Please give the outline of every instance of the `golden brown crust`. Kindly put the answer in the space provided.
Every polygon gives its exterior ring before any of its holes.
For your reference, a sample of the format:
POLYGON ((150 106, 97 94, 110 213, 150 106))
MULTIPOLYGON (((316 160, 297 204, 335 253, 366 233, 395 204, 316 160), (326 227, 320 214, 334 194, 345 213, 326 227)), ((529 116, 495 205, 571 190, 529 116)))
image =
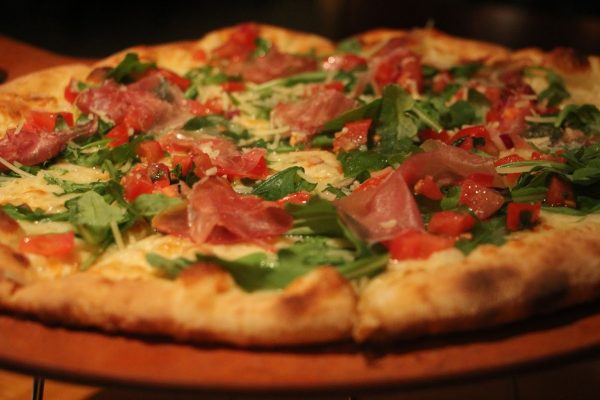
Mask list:
MULTIPOLYGON (((235 285, 230 275, 214 267, 199 266, 194 268, 178 280, 173 281, 157 278, 113 280, 93 273, 77 273, 61 279, 36 281, 24 286, 9 285, 8 279, 0 279, 0 303, 3 307, 38 316, 44 320, 57 321, 78 325, 101 327, 106 330, 168 335, 179 339, 203 342, 223 342, 246 346, 269 346, 327 342, 349 337, 356 305, 355 293, 349 284, 332 268, 320 268, 296 280, 283 291, 244 292, 235 285), (189 274, 195 274, 194 280, 189 279, 189 274)), ((0 258, 5 261, 8 257, 3 255, 0 247, 0 258)))
POLYGON ((500 247, 482 246, 465 258, 437 268, 430 268, 427 260, 422 262, 421 267, 409 270, 391 270, 375 278, 365 289, 360 298, 358 308, 358 321, 354 328, 354 338, 360 341, 396 337, 411 337, 444 332, 474 329, 521 319, 534 314, 543 313, 592 299, 600 295, 600 220, 589 216, 587 221, 573 223, 574 219, 567 223, 570 227, 543 229, 523 235, 500 247))

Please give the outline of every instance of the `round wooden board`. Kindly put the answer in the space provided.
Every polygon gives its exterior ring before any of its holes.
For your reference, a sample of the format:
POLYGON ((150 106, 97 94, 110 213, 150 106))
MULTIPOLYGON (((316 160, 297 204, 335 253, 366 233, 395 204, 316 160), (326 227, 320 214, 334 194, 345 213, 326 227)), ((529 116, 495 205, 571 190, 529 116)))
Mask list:
POLYGON ((483 332, 455 334, 437 338, 425 338, 383 346, 357 346, 350 343, 299 349, 254 350, 238 349, 225 346, 198 346, 162 339, 108 334, 92 330, 81 330, 47 325, 12 315, 0 314, 0 364, 9 368, 71 381, 155 388, 190 390, 217 393, 332 392, 366 391, 429 384, 434 382, 494 373, 522 367, 568 355, 584 353, 600 346, 600 304, 596 303, 555 314, 483 332))

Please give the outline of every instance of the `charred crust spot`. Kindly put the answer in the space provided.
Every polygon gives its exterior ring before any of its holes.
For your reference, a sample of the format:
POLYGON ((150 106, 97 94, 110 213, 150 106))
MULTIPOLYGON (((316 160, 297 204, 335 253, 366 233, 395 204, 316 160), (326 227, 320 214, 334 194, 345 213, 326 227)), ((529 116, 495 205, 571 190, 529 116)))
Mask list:
POLYGON ((546 269, 534 277, 526 286, 524 290, 524 296, 528 302, 532 312, 542 312, 557 306, 562 300, 566 298, 569 293, 569 280, 567 272, 556 269, 546 269))
POLYGON ((555 48, 549 55, 552 62, 559 68, 565 71, 574 72, 584 72, 590 68, 589 60, 587 56, 571 48, 555 48))
POLYGON ((483 298, 494 296, 494 293, 498 292, 506 282, 516 278, 518 276, 518 272, 513 268, 506 266, 486 268, 467 272, 461 279, 460 284, 461 288, 466 292, 471 295, 483 298))

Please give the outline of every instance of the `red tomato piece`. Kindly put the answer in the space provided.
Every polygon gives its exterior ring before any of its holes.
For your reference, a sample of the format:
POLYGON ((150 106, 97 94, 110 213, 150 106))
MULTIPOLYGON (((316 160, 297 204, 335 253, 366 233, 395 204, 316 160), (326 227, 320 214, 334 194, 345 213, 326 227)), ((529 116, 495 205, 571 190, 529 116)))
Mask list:
POLYGON ((438 236, 423 231, 409 230, 398 235, 387 243, 391 258, 396 260, 419 259, 425 259, 434 253, 443 250, 453 247, 455 242, 453 238, 438 236))
POLYGON ((442 71, 434 76, 432 83, 432 89, 434 93, 441 93, 452 80, 452 75, 447 71, 442 71))
POLYGON ((484 126, 473 126, 471 127, 463 128, 450 138, 450 144, 454 145, 468 151, 474 148, 485 152, 492 155, 498 154, 498 150, 491 140, 489 133, 484 126))
POLYGON ((478 184, 487 187, 493 187, 494 177, 493 175, 482 173, 473 173, 469 175, 468 175, 466 179, 469 179, 478 184))
POLYGON ((192 58, 197 61, 206 61, 207 58, 206 53, 203 49, 196 49, 192 54, 192 58))
POLYGON ((193 164, 192 156, 188 155, 175 155, 173 156, 172 157, 172 166, 175 167, 179 165, 181 169, 181 174, 185 176, 186 175, 187 175, 191 168, 193 164))
POLYGON ((187 100, 187 105, 190 112, 194 115, 198 116, 202 116, 214 114, 223 114, 223 109, 218 99, 209 99, 207 102, 203 103, 193 100, 187 100))
POLYGON ((358 148, 367 143, 368 136, 368 132, 372 122, 372 119, 364 119, 345 124, 344 128, 336 134, 333 143, 333 149, 336 153, 342 150, 345 151, 349 151, 358 148))
POLYGON ((363 182, 357 187, 355 188, 353 192, 360 192, 372 188, 376 187, 390 175, 394 170, 388 167, 384 169, 373 174, 370 178, 363 182))
POLYGON ((535 151, 531 153, 531 160, 543 160, 562 163, 566 163, 566 159, 557 155, 549 154, 545 154, 535 151))
POLYGON ((428 175, 421 179, 415 184, 414 189, 415 193, 422 195, 432 200, 440 200, 443 198, 443 194, 435 181, 431 175, 428 175))
POLYGON ((563 206, 575 208, 576 204, 573 189, 571 182, 569 182, 556 176, 552 176, 550 180, 548 191, 545 199, 545 203, 551 206, 563 206))
POLYGON ((74 232, 65 232, 67 233, 51 234, 46 234, 26 236, 19 242, 19 250, 23 252, 31 253, 49 257, 63 258, 69 256, 73 251, 75 247, 74 232))
POLYGON ((75 100, 79 93, 77 89, 77 82, 75 79, 71 78, 71 79, 67 85, 64 90, 64 97, 69 103, 73 104, 75 100))
MULTIPOLYGON (((494 162, 494 165, 497 166, 503 165, 515 162, 524 161, 522 157, 516 154, 512 154, 499 159, 494 162)), ((507 186, 512 187, 516 184, 518 180, 522 173, 511 173, 509 174, 503 175, 504 182, 507 186)))
POLYGON ((445 143, 448 143, 450 138, 449 134, 445 131, 443 130, 438 132, 430 128, 428 128, 419 132, 418 135, 419 139, 423 142, 430 139, 435 140, 439 140, 445 143))
POLYGON ((160 75, 172 84, 178 87, 180 90, 185 91, 188 89, 191 84, 190 80, 180 76, 174 72, 166 69, 160 68, 152 69, 147 70, 146 74, 150 74, 155 73, 160 75))
MULTIPOLYGON (((210 158, 207 154, 201 152, 193 158, 194 174, 199 177, 203 177, 207 175, 207 171, 213 168, 215 168, 210 158)), ((210 174, 213 175, 215 174, 210 174)))
POLYGON ((449 211, 441 211, 433 214, 429 222, 428 229, 430 233, 452 236, 456 236, 469 231, 473 228, 476 222, 476 219, 468 213, 449 211))
POLYGON ((213 50, 213 54, 219 58, 229 59, 234 62, 246 60, 255 49, 256 47, 256 40, 259 34, 259 27, 253 23, 245 23, 237 26, 232 30, 229 38, 224 44, 213 50))
POLYGON ((459 203, 465 205, 471 209, 479 219, 486 219, 493 215, 504 204, 504 197, 494 190, 478 184, 470 179, 465 179, 461 185, 461 189, 459 203))
POLYGON ((125 124, 118 124, 109 131, 105 136, 106 138, 113 139, 108 143, 108 147, 113 148, 125 144, 129 142, 129 127, 125 124))
POLYGON ((154 140, 149 140, 140 143, 137 147, 136 150, 137 155, 145 162, 150 163, 154 163, 158 161, 163 158, 164 153, 162 148, 159 142, 154 140))
POLYGON ((510 203, 507 208, 507 214, 506 225, 508 230, 514 231, 531 228, 539 221, 539 217, 541 206, 539 203, 532 204, 524 203, 510 203))
POLYGON ((307 203, 310 199, 311 195, 310 193, 305 191, 300 191, 302 192, 298 192, 292 193, 276 201, 276 203, 282 206, 288 203, 297 204, 303 204, 307 203))
POLYGON ((235 81, 227 81, 229 82, 225 82, 220 85, 222 89, 226 92, 237 92, 244 91, 246 88, 244 83, 243 82, 235 81))
POLYGON ((153 192, 154 187, 151 181, 147 179, 137 179, 132 178, 124 180, 122 183, 124 188, 124 196, 127 201, 132 202, 139 196, 143 194, 149 194, 153 192))

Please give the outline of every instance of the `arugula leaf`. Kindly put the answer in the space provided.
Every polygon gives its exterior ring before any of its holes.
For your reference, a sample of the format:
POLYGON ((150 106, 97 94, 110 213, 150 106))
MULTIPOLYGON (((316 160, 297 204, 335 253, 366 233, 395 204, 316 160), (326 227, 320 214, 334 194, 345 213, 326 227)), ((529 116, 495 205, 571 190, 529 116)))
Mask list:
POLYGON ((474 75, 481 69, 483 65, 479 63, 469 63, 461 65, 452 67, 449 71, 454 78, 459 79, 468 80, 474 75))
POLYGON ((366 151, 354 150, 349 152, 341 152, 337 157, 341 164, 345 177, 356 177, 365 172, 379 171, 389 165, 388 161, 386 157, 374 151, 366 151))
POLYGON ((143 194, 137 197, 132 204, 133 210, 139 215, 150 218, 153 217, 165 209, 175 205, 179 204, 183 201, 178 198, 169 197, 163 194, 157 193, 151 194, 143 194))
POLYGON ((449 210, 453 210, 458 209, 460 205, 459 201, 460 201, 460 186, 453 186, 446 189, 445 190, 446 193, 440 203, 441 209, 446 211, 449 210))
POLYGON ((266 39, 262 37, 257 37, 255 41, 256 47, 251 56, 253 58, 261 57, 266 55, 270 50, 272 46, 271 42, 266 39))
POLYGON ((69 217, 69 212, 62 212, 53 214, 49 214, 45 213, 42 209, 37 209, 33 210, 28 206, 24 204, 19 206, 17 206, 10 204, 3 204, 0 208, 8 215, 14 219, 19 220, 32 221, 32 222, 48 220, 46 221, 67 221, 69 217))
POLYGON ((286 204, 285 209, 291 214, 294 219, 294 225, 292 229, 288 231, 288 235, 320 235, 337 238, 345 238, 345 233, 338 216, 335 206, 330 202, 319 197, 312 197, 307 204, 286 204))
POLYGON ((444 127, 448 129, 452 129, 461 127, 464 125, 469 125, 474 123, 476 119, 476 113, 475 109, 468 101, 460 100, 451 105, 448 110, 448 113, 444 115, 444 127))
POLYGON ((122 61, 113 69, 108 73, 107 77, 114 79, 118 83, 131 83, 134 79, 133 75, 137 75, 141 74, 149 68, 154 68, 157 66, 153 63, 142 63, 136 53, 127 53, 122 61))
POLYGON ((499 246, 505 243, 508 232, 506 228, 505 217, 501 215, 484 221, 478 221, 472 230, 471 233, 473 237, 469 240, 465 239, 461 239, 456 242, 456 247, 464 253, 468 254, 482 244, 491 244, 499 246))
POLYGON ((61 193, 57 193, 56 196, 61 196, 66 194, 77 193, 83 193, 89 191, 93 191, 98 193, 102 195, 106 193, 108 182, 104 182, 100 181, 88 183, 77 183, 46 175, 44 179, 47 183, 61 187, 64 191, 61 193))
POLYGON ((69 200, 65 204, 69 212, 69 221, 76 227, 79 234, 83 237, 85 241, 94 245, 102 245, 112 241, 111 228, 111 223, 115 223, 124 222, 126 215, 125 210, 116 206, 110 205, 106 202, 102 196, 93 191, 89 191, 79 197, 69 200))
POLYGON ((217 128, 218 133, 229 137, 237 142, 237 141, 250 138, 248 131, 240 125, 232 123, 230 120, 220 115, 207 115, 205 116, 197 116, 190 119, 184 124, 183 129, 187 131, 194 131, 209 128, 217 128))
POLYGON ((315 83, 324 82, 327 77, 327 73, 324 71, 315 71, 313 72, 307 72, 283 78, 279 78, 256 85, 251 90, 258 93, 267 92, 276 87, 281 86, 288 87, 303 83, 315 83))
POLYGON ((326 188, 322 191, 331 193, 336 196, 336 199, 339 199, 347 196, 348 194, 343 189, 335 187, 330 184, 328 184, 326 188))
POLYGON ((257 184, 253 189, 252 194, 259 196, 267 200, 273 201, 278 200, 290 194, 301 191, 311 192, 318 184, 309 182, 300 176, 299 173, 304 173, 303 167, 293 166, 279 172, 273 175, 267 179, 257 184))
POLYGON ((415 137, 418 131, 417 123, 406 113, 414 107, 415 101, 411 96, 398 85, 389 85, 384 88, 382 99, 381 112, 377 121, 376 129, 381 138, 380 147, 383 153, 391 153, 396 151, 399 139, 404 138, 411 138, 415 137))
POLYGON ((343 128, 345 124, 359 120, 368 119, 376 120, 378 117, 381 109, 382 99, 376 99, 371 102, 344 113, 333 119, 325 123, 321 130, 322 132, 335 131, 339 131, 343 128))
POLYGON ((571 104, 562 109, 558 115, 554 127, 566 127, 580 130, 588 135, 600 135, 600 111, 596 106, 591 104, 577 105, 571 104))
POLYGON ((362 45, 358 39, 356 38, 349 38, 339 43, 336 49, 336 51, 346 53, 359 54, 362 50, 362 45))
POLYGON ((478 91, 470 88, 468 91, 467 98, 468 103, 472 106, 475 112, 475 118, 473 123, 484 123, 486 115, 492 105, 485 95, 478 91))
POLYGON ((552 107, 559 105, 562 101, 570 97, 569 93, 566 89, 562 80, 558 81, 550 81, 549 86, 540 93, 538 97, 538 100, 540 103, 545 102, 552 107))
POLYGON ((168 259, 159 255, 155 253, 150 253, 146 255, 147 262, 153 267, 159 269, 162 276, 168 279, 174 279, 185 269, 191 265, 195 263, 195 261, 180 257, 173 259, 168 259))
POLYGON ((429 79, 434 77, 439 71, 438 69, 432 66, 423 64, 421 68, 422 72, 424 78, 429 79))

